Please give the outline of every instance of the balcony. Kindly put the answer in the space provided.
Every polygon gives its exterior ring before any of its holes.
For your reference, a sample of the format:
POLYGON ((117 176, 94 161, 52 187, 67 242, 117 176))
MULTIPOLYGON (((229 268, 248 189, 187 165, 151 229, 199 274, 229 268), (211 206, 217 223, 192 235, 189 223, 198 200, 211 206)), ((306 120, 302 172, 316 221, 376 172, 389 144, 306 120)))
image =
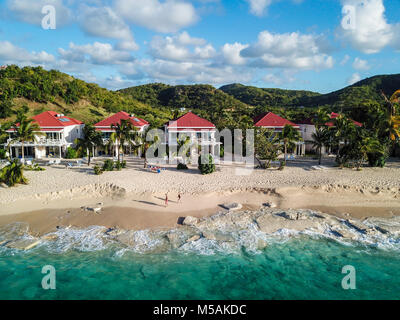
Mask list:
MULTIPOLYGON (((39 139, 34 142, 24 142, 24 146, 61 146, 68 145, 68 144, 65 139, 51 139, 41 138, 43 139, 39 139)), ((23 143, 19 142, 14 142, 9 146, 14 147, 21 147, 23 143)), ((6 145, 8 145, 12 140, 13 139, 8 139, 6 145)))

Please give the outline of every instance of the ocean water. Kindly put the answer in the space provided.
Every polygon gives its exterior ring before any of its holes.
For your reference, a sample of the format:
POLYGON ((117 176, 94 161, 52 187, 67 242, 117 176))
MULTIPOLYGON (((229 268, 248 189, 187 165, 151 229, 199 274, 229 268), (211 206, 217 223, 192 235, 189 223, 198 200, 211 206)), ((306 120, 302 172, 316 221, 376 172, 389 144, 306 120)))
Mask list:
POLYGON ((107 245, 91 240, 91 246, 85 245, 73 246, 66 244, 46 244, 25 252, 0 247, 0 299, 245 299, 398 299, 400 295, 400 253, 395 249, 383 249, 359 243, 345 244, 329 239, 301 235, 302 236, 271 242, 264 250, 256 252, 250 252, 244 248, 238 252, 225 254, 219 251, 205 254, 204 251, 184 251, 172 250, 165 253, 142 253, 122 248, 114 244, 107 245), (43 275, 41 271, 44 265, 53 265, 56 270, 56 290, 43 290, 41 284, 43 275), (341 269, 346 265, 353 265, 356 270, 356 290, 344 290, 341 285, 344 275, 341 269))

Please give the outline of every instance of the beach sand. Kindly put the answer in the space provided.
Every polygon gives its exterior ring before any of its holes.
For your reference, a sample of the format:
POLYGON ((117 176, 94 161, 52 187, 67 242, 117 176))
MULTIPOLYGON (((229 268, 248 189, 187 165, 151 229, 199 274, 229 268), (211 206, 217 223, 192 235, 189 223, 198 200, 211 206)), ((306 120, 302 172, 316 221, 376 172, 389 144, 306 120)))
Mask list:
POLYGON ((290 164, 284 171, 270 170, 250 170, 229 166, 220 166, 218 171, 212 175, 202 176, 194 166, 188 171, 178 171, 172 167, 168 167, 160 175, 142 170, 142 161, 131 159, 128 163, 128 169, 118 172, 107 172, 100 176, 95 176, 89 168, 67 170, 61 167, 52 167, 43 172, 25 172, 31 184, 12 188, 0 188, 0 226, 15 222, 28 222, 32 233, 45 234, 64 226, 85 227, 95 225, 134 230, 154 228, 171 228, 177 225, 179 218, 187 216, 206 217, 225 210, 223 204, 236 202, 242 204, 244 210, 257 210, 266 203, 272 203, 281 209, 313 209, 343 217, 350 216, 360 219, 371 216, 389 217, 400 214, 400 165, 397 161, 382 169, 366 168, 361 172, 349 169, 342 170, 332 167, 328 170, 314 171, 310 169, 316 161, 301 161, 290 164), (81 207, 102 208, 101 212, 97 213, 80 209, 81 207), (170 201, 168 207, 163 206, 166 192, 170 201), (182 194, 182 203, 177 203, 178 193, 182 194))

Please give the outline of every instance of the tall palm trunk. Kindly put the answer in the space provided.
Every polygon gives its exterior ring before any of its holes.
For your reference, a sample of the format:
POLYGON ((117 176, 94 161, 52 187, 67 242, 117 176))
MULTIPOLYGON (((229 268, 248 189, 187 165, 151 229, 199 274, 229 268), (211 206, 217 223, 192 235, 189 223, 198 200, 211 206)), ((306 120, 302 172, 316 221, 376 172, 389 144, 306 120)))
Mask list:
POLYGON ((284 163, 286 167, 287 152, 287 142, 284 142, 284 163))
POLYGON ((24 160, 24 142, 22 139, 21 143, 22 149, 22 163, 26 162, 24 160))
POLYGON ((322 159, 322 147, 319 147, 319 165, 321 165, 322 159))

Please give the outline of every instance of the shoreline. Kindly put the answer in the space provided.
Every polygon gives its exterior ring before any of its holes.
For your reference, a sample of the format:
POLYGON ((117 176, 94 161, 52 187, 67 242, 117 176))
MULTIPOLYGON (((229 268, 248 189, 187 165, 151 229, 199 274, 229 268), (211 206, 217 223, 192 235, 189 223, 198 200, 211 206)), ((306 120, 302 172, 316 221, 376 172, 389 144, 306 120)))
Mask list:
POLYGON ((57 227, 98 225, 111 228, 118 227, 135 230, 162 227, 175 227, 179 218, 187 216, 208 217, 219 212, 224 212, 223 204, 238 203, 243 206, 242 210, 259 210, 266 203, 273 204, 272 208, 283 209, 306 209, 319 211, 343 218, 348 217, 363 219, 371 216, 388 218, 400 215, 400 162, 390 162, 386 168, 365 168, 362 172, 349 169, 340 169, 328 164, 326 170, 317 171, 310 169, 315 165, 315 161, 305 160, 290 162, 284 170, 252 170, 230 165, 221 165, 215 173, 205 176, 201 175, 195 166, 189 166, 189 170, 181 171, 172 166, 166 167, 160 175, 144 170, 142 160, 134 158, 127 158, 127 168, 122 171, 107 172, 100 176, 94 175, 91 167, 84 167, 76 170, 53 166, 41 172, 26 172, 30 184, 10 188, 0 187, 0 225, 18 221, 28 221, 37 233, 52 231, 57 227), (166 192, 170 201, 168 208, 163 207, 166 192), (80 207, 88 207, 98 210, 102 212, 84 211, 80 207), (182 203, 177 203, 178 193, 182 194, 182 203))
POLYGON ((57 199, 44 203, 40 200, 33 201, 29 200, 15 202, 0 214, 0 227, 16 222, 24 222, 29 224, 32 234, 40 236, 66 227, 83 228, 94 226, 138 231, 147 229, 174 228, 179 226, 179 221, 188 216, 199 218, 207 218, 222 212, 230 212, 222 205, 230 203, 239 203, 242 207, 239 211, 255 211, 265 208, 267 204, 278 210, 312 210, 321 212, 344 219, 350 218, 362 220, 371 217, 389 218, 400 215, 400 203, 398 193, 392 189, 376 191, 376 189, 366 190, 355 187, 303 187, 257 190, 250 191, 244 190, 228 191, 198 195, 183 194, 181 203, 177 203, 177 193, 169 193, 169 207, 164 206, 163 194, 124 194, 124 196, 114 197, 70 199, 57 199), (99 212, 91 211, 97 207, 99 212))

